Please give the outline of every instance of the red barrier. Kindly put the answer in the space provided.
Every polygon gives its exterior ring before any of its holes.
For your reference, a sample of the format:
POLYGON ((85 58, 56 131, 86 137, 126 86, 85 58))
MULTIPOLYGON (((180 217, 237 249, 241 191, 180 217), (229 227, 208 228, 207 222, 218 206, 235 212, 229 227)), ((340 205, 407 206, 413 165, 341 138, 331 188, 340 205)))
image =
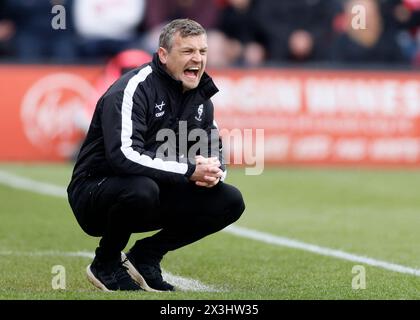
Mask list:
MULTIPOLYGON (((277 163, 305 164, 420 165, 420 74, 404 72, 327 71, 267 69, 251 71, 246 70, 210 71, 220 91, 213 99, 219 128, 232 129, 264 129, 265 137, 264 145, 266 162, 277 163)), ((92 111, 95 84, 103 70, 99 67, 55 66, 0 66, 0 93, 2 100, 0 115, 0 160, 42 161, 67 159, 76 149, 92 111)), ((243 144, 245 149, 253 146, 243 144)))
POLYGON ((346 71, 257 70, 259 71, 232 71, 228 73, 212 73, 221 91, 214 99, 219 127, 228 128, 254 129, 265 128, 265 161, 273 163, 309 164, 406 165, 420 165, 420 75, 415 73, 346 71))
POLYGON ((17 160, 22 161, 48 161, 65 159, 73 154, 83 133, 78 127, 81 120, 85 115, 90 113, 89 99, 94 95, 93 83, 101 72, 101 68, 96 67, 56 66, 20 66, 0 66, 0 95, 2 100, 0 111, 0 160, 7 161, 17 160))

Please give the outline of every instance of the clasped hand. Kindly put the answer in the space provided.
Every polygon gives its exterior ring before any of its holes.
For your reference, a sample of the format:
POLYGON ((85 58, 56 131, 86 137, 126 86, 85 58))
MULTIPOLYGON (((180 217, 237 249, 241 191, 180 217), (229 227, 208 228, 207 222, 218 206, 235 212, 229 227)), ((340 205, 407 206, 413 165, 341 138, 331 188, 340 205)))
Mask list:
POLYGON ((197 186, 205 187, 210 188, 216 185, 220 180, 224 172, 220 168, 220 162, 217 157, 207 158, 200 156, 195 156, 196 164, 196 168, 194 172, 190 178, 191 181, 194 181, 197 186))

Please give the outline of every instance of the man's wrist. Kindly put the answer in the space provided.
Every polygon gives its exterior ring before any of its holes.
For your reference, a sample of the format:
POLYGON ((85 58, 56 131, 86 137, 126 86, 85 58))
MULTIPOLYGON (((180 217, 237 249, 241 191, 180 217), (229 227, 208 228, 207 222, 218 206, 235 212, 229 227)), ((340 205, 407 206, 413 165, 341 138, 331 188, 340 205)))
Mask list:
POLYGON ((185 177, 189 179, 195 171, 196 167, 196 165, 194 164, 188 163, 188 167, 187 171, 184 175, 185 177))

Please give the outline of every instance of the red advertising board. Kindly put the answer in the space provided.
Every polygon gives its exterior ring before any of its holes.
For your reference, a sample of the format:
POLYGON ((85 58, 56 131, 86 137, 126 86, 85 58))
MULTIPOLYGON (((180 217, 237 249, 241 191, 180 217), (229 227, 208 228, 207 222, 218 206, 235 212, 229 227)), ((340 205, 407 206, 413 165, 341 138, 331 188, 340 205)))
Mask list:
POLYGON ((264 147, 265 161, 269 163, 387 165, 420 165, 420 74, 395 72, 280 70, 260 70, 256 71, 236 71, 212 73, 221 92, 214 98, 218 127, 233 129, 264 129, 264 147))
MULTIPOLYGON (((255 140, 237 146, 249 153, 255 152, 256 142, 263 151, 266 163, 309 164, 392 165, 420 165, 420 74, 412 72, 387 72, 262 69, 258 70, 240 70, 210 71, 220 91, 213 99, 218 127, 229 132, 235 129, 255 133, 257 129, 264 129, 264 141, 255 140)), ((66 159, 74 153, 78 146, 98 95, 94 88, 101 74, 101 67, 71 66, 0 66, 0 92, 2 99, 0 111, 0 161, 53 161, 66 159)))
POLYGON ((91 99, 94 95, 93 85, 101 71, 99 67, 53 66, 29 66, 25 65, 9 66, 2 65, 0 69, 0 94, 2 98, 0 112, 0 161, 53 161, 65 159, 74 153, 83 134, 79 127, 82 122, 86 121, 85 117, 90 113, 91 99))

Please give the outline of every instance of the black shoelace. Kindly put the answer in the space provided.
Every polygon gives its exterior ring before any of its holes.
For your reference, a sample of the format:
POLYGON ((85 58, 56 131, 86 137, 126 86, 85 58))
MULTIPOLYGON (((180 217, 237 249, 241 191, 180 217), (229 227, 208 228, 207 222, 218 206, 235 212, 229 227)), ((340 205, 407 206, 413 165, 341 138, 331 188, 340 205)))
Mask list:
POLYGON ((160 267, 152 265, 143 265, 141 268, 142 273, 148 278, 161 281, 163 280, 160 267))
POLYGON ((118 265, 117 269, 115 272, 115 278, 119 280, 131 279, 127 271, 128 271, 128 266, 127 268, 124 264, 123 266, 123 262, 120 262, 118 265))
POLYGON ((98 273, 103 280, 108 283, 116 283, 119 281, 124 280, 130 278, 130 277, 127 271, 128 267, 124 266, 122 262, 118 262, 118 263, 107 264, 103 265, 104 269, 99 271, 98 273))

